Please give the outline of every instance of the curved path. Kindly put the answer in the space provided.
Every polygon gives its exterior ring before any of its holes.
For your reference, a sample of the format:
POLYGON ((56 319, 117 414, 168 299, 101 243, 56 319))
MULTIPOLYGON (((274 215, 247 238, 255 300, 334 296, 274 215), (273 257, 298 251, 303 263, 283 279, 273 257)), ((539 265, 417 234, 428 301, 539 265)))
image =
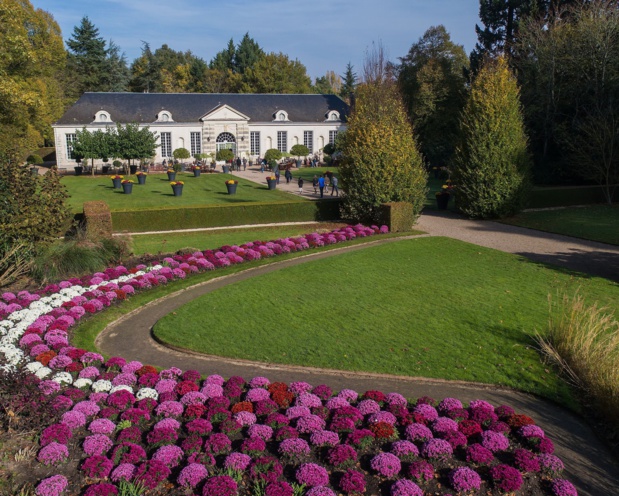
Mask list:
POLYGON ((265 375, 273 381, 306 381, 314 385, 325 383, 337 390, 349 387, 359 391, 378 389, 386 392, 397 391, 409 398, 427 395, 435 398, 456 397, 464 401, 480 398, 497 405, 507 404, 532 417, 548 434, 555 444, 557 454, 566 464, 565 476, 576 485, 580 495, 598 496, 616 494, 619 490, 619 467, 608 450, 582 419, 561 407, 527 394, 487 385, 332 370, 327 370, 266 364, 208 356, 162 346, 152 338, 151 329, 159 319, 197 297, 227 285, 283 268, 337 255, 343 251, 359 250, 374 245, 397 241, 392 238, 361 245, 317 253, 252 269, 199 284, 152 302, 124 316, 107 327, 97 338, 97 347, 105 354, 120 356, 163 367, 177 366, 185 369, 196 369, 203 374, 240 375, 246 377, 265 375))

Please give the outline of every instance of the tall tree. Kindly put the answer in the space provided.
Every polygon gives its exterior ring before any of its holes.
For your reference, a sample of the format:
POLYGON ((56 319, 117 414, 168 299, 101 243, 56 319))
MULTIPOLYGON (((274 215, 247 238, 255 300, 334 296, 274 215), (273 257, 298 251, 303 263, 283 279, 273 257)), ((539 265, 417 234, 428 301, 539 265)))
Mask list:
MULTIPOLYGON (((233 62, 233 66, 234 72, 241 74, 245 74, 247 70, 252 67, 265 55, 264 52, 257 42, 250 37, 248 32, 246 33, 236 49, 234 53, 233 62)), ((227 50, 231 50, 229 46, 227 50)))
POLYGON ((125 55, 114 41, 110 39, 106 52, 105 70, 101 79, 102 86, 101 91, 114 92, 120 92, 127 91, 130 77, 130 74, 125 55))
POLYGON ((468 59, 463 47, 453 43, 444 26, 440 25, 428 29, 420 39, 412 45, 407 55, 400 58, 399 81, 408 112, 418 137, 422 153, 432 165, 447 165, 451 159, 457 137, 459 116, 464 104, 467 83, 465 73, 468 68, 468 59))
POLYGON ((619 119, 619 14, 615 0, 595 0, 554 12, 547 20, 526 22, 522 26, 516 61, 522 83, 526 119, 532 134, 532 143, 535 156, 535 170, 537 179, 546 182, 555 182, 580 180, 595 181, 604 185, 608 201, 612 196, 612 190, 607 186, 617 181, 618 167, 616 130, 619 119))
POLYGON ((319 94, 333 94, 338 95, 341 91, 342 81, 340 76, 336 74, 332 71, 327 71, 325 75, 320 77, 316 78, 314 86, 314 91, 319 94))
POLYGON ((369 67, 374 64, 386 64, 386 60, 380 48, 367 55, 364 65, 365 82, 357 87, 353 109, 348 121, 348 127, 341 144, 343 159, 340 168, 343 189, 346 193, 343 199, 342 212, 345 218, 374 222, 381 222, 381 204, 394 201, 408 202, 412 204, 415 217, 419 215, 425 201, 427 178, 415 141, 412 128, 407 118, 397 84, 390 77, 378 77, 389 73, 386 67, 369 67))
POLYGON ((76 98, 86 91, 103 91, 103 81, 107 68, 107 56, 105 40, 99 35, 99 31, 86 15, 81 21, 80 25, 75 26, 72 37, 66 41, 68 49, 67 67, 72 79, 71 96, 76 98))
POLYGON ((39 9, 34 9, 28 0, 0 0, 0 74, 0 160, 21 160, 32 150, 43 144, 44 140, 53 140, 51 125, 63 112, 64 97, 61 82, 66 59, 60 28, 49 13, 39 9))
POLYGON ((350 104, 350 96, 353 94, 357 84, 357 74, 353 71, 353 66, 349 61, 348 63, 343 76, 341 76, 342 81, 339 96, 350 104))
POLYGON ((527 149, 527 138, 525 133, 516 79, 510 71, 505 58, 500 57, 495 60, 488 59, 476 77, 462 115, 461 130, 461 141, 456 150, 453 177, 457 203, 462 212, 473 218, 499 218, 514 214, 523 207, 529 185, 528 180, 530 161, 527 149))
POLYGON ((161 91, 160 72, 161 68, 161 64, 156 58, 150 47, 149 43, 143 41, 142 52, 140 57, 134 60, 131 66, 131 79, 129 84, 131 91, 138 92, 154 92, 161 91))
POLYGON ((252 68, 248 69, 243 80, 242 92, 251 93, 311 93, 311 80, 307 74, 305 66, 297 60, 290 60, 287 55, 280 53, 269 53, 259 60, 252 68))
POLYGON ((231 38, 228 43, 227 47, 223 50, 217 53, 214 57, 209 64, 209 68, 226 72, 224 71, 230 70, 234 72, 235 67, 234 62, 236 54, 236 50, 233 39, 231 38))
POLYGON ((124 126, 119 123, 117 126, 115 135, 113 156, 128 160, 130 166, 132 160, 149 158, 155 155, 157 145, 157 133, 152 131, 147 127, 140 128, 137 124, 127 124, 124 126))

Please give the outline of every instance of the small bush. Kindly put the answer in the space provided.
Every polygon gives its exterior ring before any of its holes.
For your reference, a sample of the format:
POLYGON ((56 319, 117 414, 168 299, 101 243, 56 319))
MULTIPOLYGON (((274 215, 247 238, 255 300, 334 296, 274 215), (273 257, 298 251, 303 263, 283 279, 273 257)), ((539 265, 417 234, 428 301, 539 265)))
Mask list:
POLYGON ((88 239, 94 241, 111 237, 112 233, 112 219, 109 207, 105 201, 91 201, 83 203, 85 234, 88 239))
POLYGON ((411 230, 415 222, 415 218, 412 204, 405 202, 391 202, 382 205, 383 215, 382 223, 386 224, 389 228, 390 232, 406 232, 411 230))
POLYGON ((234 159, 234 153, 229 149, 221 149, 217 152, 216 156, 216 160, 220 161, 224 161, 228 162, 234 159))
POLYGON ((276 161, 282 158, 282 153, 277 149, 271 148, 273 149, 270 149, 265 152, 264 159, 269 163, 274 160, 276 161))
POLYGON ((78 236, 77 238, 54 243, 44 248, 34 259, 32 271, 33 278, 39 282, 54 281, 96 272, 104 270, 111 263, 119 263, 129 252, 127 241, 123 239, 110 238, 95 242, 87 240, 82 236, 78 236))
POLYGON ((41 156, 37 154, 32 154, 27 157, 26 162, 31 165, 39 165, 43 164, 43 160, 41 156))

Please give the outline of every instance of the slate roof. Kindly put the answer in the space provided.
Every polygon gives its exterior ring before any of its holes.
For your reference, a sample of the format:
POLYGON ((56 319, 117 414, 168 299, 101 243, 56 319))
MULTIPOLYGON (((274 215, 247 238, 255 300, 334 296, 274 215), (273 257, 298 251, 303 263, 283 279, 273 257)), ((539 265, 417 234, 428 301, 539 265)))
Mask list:
POLYGON ((298 94, 214 94, 192 93, 92 93, 86 92, 79 99, 56 123, 60 125, 83 125, 92 123, 96 112, 104 110, 110 113, 113 122, 127 123, 132 122, 147 124, 155 122, 160 111, 167 110, 172 114, 173 121, 178 123, 194 122, 198 123, 200 118, 217 107, 225 104, 248 116, 251 123, 273 121, 276 110, 285 110, 291 122, 324 123, 328 110, 335 110, 339 112, 341 120, 345 122, 349 112, 349 106, 336 95, 298 94))

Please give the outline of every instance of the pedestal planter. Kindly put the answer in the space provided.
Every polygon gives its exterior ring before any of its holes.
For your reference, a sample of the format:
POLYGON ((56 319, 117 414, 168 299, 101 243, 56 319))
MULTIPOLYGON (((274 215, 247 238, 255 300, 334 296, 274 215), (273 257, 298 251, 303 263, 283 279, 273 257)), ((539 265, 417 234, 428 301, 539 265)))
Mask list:
POLYGON ((122 183, 123 193, 126 194, 130 194, 132 193, 133 183, 131 182, 124 182, 122 183))
POLYGON ((138 184, 140 185, 144 185, 146 181, 146 177, 147 178, 146 174, 139 174, 138 176, 137 174, 138 184))
POLYGON ((74 166, 75 175, 77 176, 82 175, 83 171, 83 167, 81 166, 76 166, 75 168, 74 166))
POLYGON ((137 171, 138 167, 137 165, 131 165, 129 166, 130 174, 134 175, 137 171))
POLYGON ((182 196, 183 186, 183 184, 172 184, 173 194, 175 196, 182 196))
POLYGON ((171 181, 175 181, 176 177, 176 172, 167 172, 168 180, 171 181))
POLYGON ((194 178, 195 177, 200 177, 201 171, 199 168, 195 168, 197 169, 193 169, 194 178))
POLYGON ((122 178, 120 177, 118 178, 112 178, 113 185, 114 189, 120 189, 122 186, 121 181, 122 183, 122 178))
POLYGON ((439 210, 443 210, 447 209, 450 197, 450 195, 448 194, 443 194, 441 195, 437 195, 436 198, 437 202, 437 206, 439 210))
POLYGON ((268 189, 271 190, 275 190, 276 188, 276 183, 277 185, 276 179, 271 179, 267 178, 268 189))
POLYGON ((230 195, 236 194, 237 187, 238 183, 236 182, 232 183, 226 182, 226 185, 229 196, 230 195))

